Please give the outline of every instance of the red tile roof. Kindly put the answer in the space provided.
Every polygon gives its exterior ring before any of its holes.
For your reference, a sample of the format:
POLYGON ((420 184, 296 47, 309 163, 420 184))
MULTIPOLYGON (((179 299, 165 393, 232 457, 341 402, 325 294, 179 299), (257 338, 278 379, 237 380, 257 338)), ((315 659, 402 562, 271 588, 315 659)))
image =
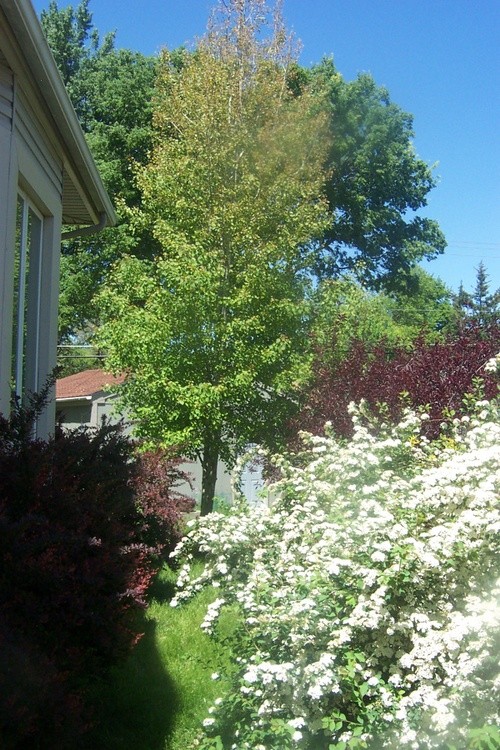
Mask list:
POLYGON ((56 380, 56 399, 62 399, 79 398, 91 396, 96 393, 107 389, 106 386, 123 383, 125 375, 116 376, 99 369, 91 369, 62 378, 56 380))

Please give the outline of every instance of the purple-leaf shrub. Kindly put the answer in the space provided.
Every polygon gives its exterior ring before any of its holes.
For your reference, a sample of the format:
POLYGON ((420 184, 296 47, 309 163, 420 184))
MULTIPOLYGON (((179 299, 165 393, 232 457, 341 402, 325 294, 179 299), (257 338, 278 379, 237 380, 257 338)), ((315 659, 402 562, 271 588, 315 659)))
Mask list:
POLYGON ((141 536, 148 545, 156 547, 162 557, 167 557, 182 537, 182 515, 193 510, 195 501, 179 490, 183 484, 192 487, 189 475, 180 469, 181 459, 164 450, 159 449, 140 454, 137 458, 132 483, 141 520, 141 536))
POLYGON ((135 460, 134 447, 117 426, 103 424, 99 429, 57 434, 46 442, 33 438, 33 423, 44 404, 44 393, 25 408, 16 408, 9 419, 0 416, 0 747, 5 748, 53 748, 74 747, 91 722, 83 687, 123 656, 140 637, 137 610, 145 606, 147 590, 158 568, 158 535, 150 533, 155 523, 164 544, 172 544, 180 534, 179 521, 182 503, 174 488, 179 475, 174 462, 163 462, 161 473, 152 458, 135 460), (148 482, 149 468, 157 471, 148 482))
MULTIPOLYGON (((423 338, 416 341, 411 349, 388 347, 382 344, 372 349, 360 341, 354 342, 345 358, 335 365, 328 364, 332 359, 324 348, 317 348, 314 380, 305 398, 303 407, 289 428, 291 436, 302 430, 317 434, 323 434, 325 422, 331 422, 333 431, 339 436, 352 437, 352 422, 348 410, 349 403, 365 400, 371 409, 377 413, 382 403, 388 416, 395 421, 400 418, 404 405, 429 407, 429 417, 423 430, 429 438, 437 437, 442 421, 464 413, 464 395, 473 391, 477 384, 477 378, 481 379, 485 398, 490 399, 496 395, 498 386, 494 377, 484 371, 484 365, 500 349, 500 327, 492 326, 486 329, 471 326, 442 342, 428 344, 423 338)), ((336 347, 333 339, 331 347, 336 347)))

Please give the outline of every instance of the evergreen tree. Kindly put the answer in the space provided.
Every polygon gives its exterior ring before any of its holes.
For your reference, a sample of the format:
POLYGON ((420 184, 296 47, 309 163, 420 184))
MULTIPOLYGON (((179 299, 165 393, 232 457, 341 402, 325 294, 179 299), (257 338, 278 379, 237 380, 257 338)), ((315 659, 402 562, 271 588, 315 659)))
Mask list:
POLYGON ((482 328, 499 322, 500 288, 490 294, 490 289, 489 278, 484 263, 481 261, 476 271, 476 284, 473 292, 471 296, 472 306, 472 317, 482 328))
POLYGON ((500 288, 493 292, 490 292, 489 276, 482 260, 476 270, 476 280, 475 287, 472 293, 468 293, 464 288, 462 282, 456 296, 454 302, 462 326, 467 323, 472 323, 483 328, 487 328, 500 322, 500 288))

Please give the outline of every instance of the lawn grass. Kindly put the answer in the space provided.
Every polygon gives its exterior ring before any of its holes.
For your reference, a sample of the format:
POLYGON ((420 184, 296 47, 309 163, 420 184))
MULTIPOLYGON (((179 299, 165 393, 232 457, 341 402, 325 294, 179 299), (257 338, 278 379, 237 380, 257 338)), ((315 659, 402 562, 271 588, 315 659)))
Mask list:
MULTIPOLYGON (((112 670, 107 680, 93 689, 92 696, 97 706, 96 728, 91 739, 92 746, 112 750, 190 750, 196 746, 196 738, 209 707, 229 686, 224 678, 214 681, 211 674, 227 672, 230 656, 227 647, 204 634, 200 627, 208 603, 217 596, 214 590, 202 591, 192 602, 174 609, 169 603, 174 590, 175 574, 165 565, 153 587, 151 601, 144 619, 144 636, 125 662, 112 670)), ((227 618, 223 626, 228 633, 234 625, 233 618, 227 618)))

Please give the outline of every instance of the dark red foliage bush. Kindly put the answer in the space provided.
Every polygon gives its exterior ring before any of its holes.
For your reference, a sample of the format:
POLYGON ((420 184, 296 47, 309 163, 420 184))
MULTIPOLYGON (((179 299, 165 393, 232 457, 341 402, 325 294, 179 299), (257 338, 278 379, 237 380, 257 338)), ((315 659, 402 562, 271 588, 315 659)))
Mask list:
MULTIPOLYGON (((175 479, 169 476, 170 465, 165 463, 163 473, 157 476, 156 503, 145 501, 147 465, 141 458, 137 475, 131 444, 116 426, 105 425, 94 431, 59 432, 47 443, 33 438, 33 422, 43 405, 43 396, 34 398, 32 408, 15 410, 9 420, 0 416, 0 748, 49 748, 76 747, 87 729, 88 715, 84 702, 85 685, 124 655, 137 639, 137 610, 145 604, 145 595, 158 566, 157 539, 145 533, 145 520, 151 529, 155 522, 170 544, 179 532, 177 511, 165 511, 175 479)), ((177 495, 173 502, 176 509, 181 507, 177 495)))
POLYGON ((141 539, 150 546, 157 548, 162 557, 166 557, 181 538, 183 514, 192 511, 196 502, 178 489, 184 484, 191 487, 190 477, 179 468, 181 460, 164 450, 144 452, 137 459, 132 484, 138 509, 142 519, 141 530, 141 539))
MULTIPOLYGON (((354 342, 348 354, 338 365, 332 366, 323 363, 333 361, 328 352, 318 349, 316 353, 315 376, 311 387, 306 395, 302 409, 290 426, 290 435, 295 435, 299 429, 322 435, 325 422, 330 421, 336 434, 345 437, 352 436, 352 423, 348 411, 349 403, 365 400, 376 413, 381 403, 386 404, 389 416, 393 419, 400 417, 403 406, 401 393, 406 393, 408 402, 414 407, 428 406, 430 418, 425 427, 427 436, 433 438, 438 435, 441 422, 452 409, 459 416, 464 410, 463 397, 474 389, 474 379, 480 376, 483 380, 485 398, 493 398, 497 392, 496 379, 483 371, 484 364, 500 350, 500 326, 487 328, 470 327, 441 343, 429 344, 422 339, 416 341, 412 349, 388 348, 382 344, 372 350, 359 341, 354 342)), ((336 347, 333 340, 330 347, 336 347)))

